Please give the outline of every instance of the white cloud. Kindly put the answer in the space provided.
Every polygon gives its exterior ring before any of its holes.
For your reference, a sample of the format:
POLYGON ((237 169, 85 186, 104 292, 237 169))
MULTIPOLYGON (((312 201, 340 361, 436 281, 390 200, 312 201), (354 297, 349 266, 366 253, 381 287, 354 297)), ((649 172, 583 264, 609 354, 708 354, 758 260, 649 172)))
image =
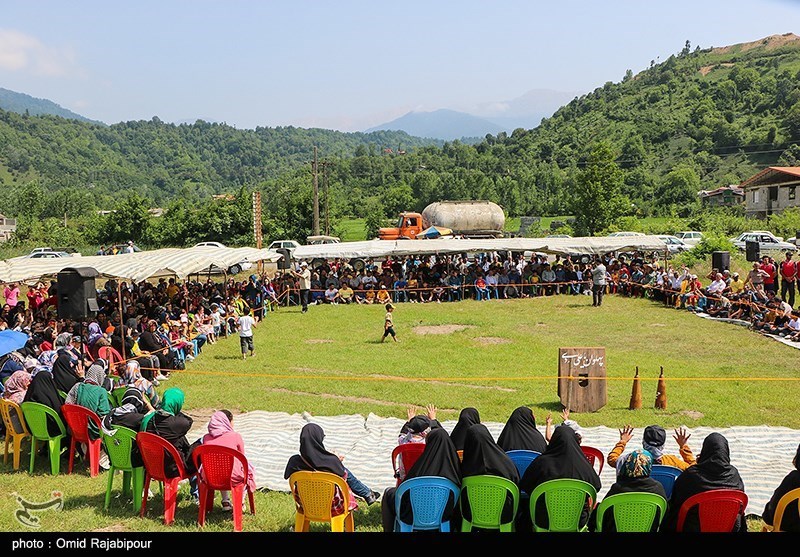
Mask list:
POLYGON ((0 69, 11 71, 28 73, 36 76, 53 77, 59 77, 84 73, 77 66, 75 53, 70 47, 55 47, 47 45, 35 37, 13 29, 0 29, 0 69))

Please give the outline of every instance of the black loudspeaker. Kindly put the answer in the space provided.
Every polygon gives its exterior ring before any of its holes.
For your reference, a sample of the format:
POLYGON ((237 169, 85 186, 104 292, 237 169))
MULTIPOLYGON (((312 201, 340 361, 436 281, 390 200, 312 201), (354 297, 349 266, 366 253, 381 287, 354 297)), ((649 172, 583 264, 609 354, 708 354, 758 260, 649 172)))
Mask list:
POLYGON ((96 269, 90 267, 64 268, 57 275, 57 285, 58 315, 59 319, 80 320, 95 316, 99 308, 97 301, 97 295, 95 279, 98 275, 96 269))
POLYGON ((713 251, 712 254, 712 268, 716 269, 720 272, 730 269, 730 253, 727 251, 713 251))
POLYGON ((758 241, 746 241, 746 260, 750 262, 760 261, 760 249, 758 241))
POLYGON ((350 264, 353 268, 356 271, 360 271, 364 269, 366 264, 364 260, 360 258, 354 258, 350 260, 350 264))
POLYGON ((289 250, 284 248, 280 248, 276 250, 276 251, 284 256, 278 261, 278 268, 282 270, 287 270, 291 268, 291 254, 289 250))

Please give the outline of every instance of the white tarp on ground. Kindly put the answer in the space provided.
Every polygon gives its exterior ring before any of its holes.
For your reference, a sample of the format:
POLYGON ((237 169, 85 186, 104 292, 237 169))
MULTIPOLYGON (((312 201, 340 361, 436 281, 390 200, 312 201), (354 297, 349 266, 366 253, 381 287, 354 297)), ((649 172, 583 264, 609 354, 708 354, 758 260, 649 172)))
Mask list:
POLYGON ((590 255, 607 253, 613 251, 664 251, 667 245, 656 236, 626 236, 622 237, 534 238, 508 238, 466 239, 444 238, 416 240, 376 240, 300 246, 293 251, 293 258, 310 260, 316 258, 332 259, 337 258, 383 258, 389 256, 458 253, 475 253, 509 251, 522 252, 529 251, 550 253, 590 255))
MULTIPOLYGON (((345 456, 344 465, 369 487, 382 493, 385 488, 395 485, 391 460, 391 454, 404 420, 397 418, 384 418, 371 414, 365 419, 362 415, 322 416, 278 412, 254 411, 235 416, 234 428, 243 436, 248 461, 254 466, 257 487, 277 491, 288 492, 288 482, 283 476, 288 457, 299 452, 299 437, 301 428, 308 422, 318 423, 325 432, 325 445, 328 450, 345 456)), ((732 464, 736 466, 742 476, 749 501, 747 512, 760 516, 768 500, 785 475, 793 469, 792 461, 800 441, 800 431, 781 427, 754 426, 722 428, 687 428, 692 437, 688 443, 697 457, 707 435, 715 431, 725 436, 729 443, 732 464)), ((601 426, 583 428, 583 443, 597 448, 607 455, 619 439, 619 429, 601 426)), ((605 464, 601 474, 602 487, 598 495, 603 497, 615 480, 615 470, 605 464)), ((187 438, 191 443, 207 432, 207 422, 197 420, 187 438)), ((496 441, 503 427, 502 423, 484 422, 496 441)), ((668 431, 666 451, 676 455, 679 449, 672 437, 672 431, 668 431)), ((629 449, 640 447, 643 428, 636 428, 629 449)), ((449 433, 456 424, 455 420, 441 422, 449 433)), ((538 428, 544 434, 544 425, 538 428)))
POLYGON ((239 248, 194 247, 190 248, 168 248, 124 254, 101 256, 77 256, 61 258, 42 258, 38 259, 18 258, 0 262, 0 282, 5 283, 37 280, 43 277, 53 277, 64 268, 73 267, 90 267, 96 269, 100 275, 135 282, 162 276, 174 276, 182 280, 192 274, 206 272, 211 268, 226 270, 232 265, 244 261, 255 263, 259 261, 276 261, 282 257, 279 253, 270 250, 245 247, 239 248))

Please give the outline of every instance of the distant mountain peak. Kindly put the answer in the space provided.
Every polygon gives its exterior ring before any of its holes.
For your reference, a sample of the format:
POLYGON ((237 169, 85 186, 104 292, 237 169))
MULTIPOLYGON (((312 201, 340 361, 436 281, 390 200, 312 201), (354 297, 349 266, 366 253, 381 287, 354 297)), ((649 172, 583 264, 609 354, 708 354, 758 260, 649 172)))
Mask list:
POLYGON ((452 140, 477 137, 482 138, 489 134, 496 134, 503 130, 502 126, 481 118, 466 113, 448 109, 439 109, 432 111, 412 111, 390 122, 367 129, 366 133, 384 130, 394 130, 403 131, 415 137, 430 138, 445 140, 452 140))

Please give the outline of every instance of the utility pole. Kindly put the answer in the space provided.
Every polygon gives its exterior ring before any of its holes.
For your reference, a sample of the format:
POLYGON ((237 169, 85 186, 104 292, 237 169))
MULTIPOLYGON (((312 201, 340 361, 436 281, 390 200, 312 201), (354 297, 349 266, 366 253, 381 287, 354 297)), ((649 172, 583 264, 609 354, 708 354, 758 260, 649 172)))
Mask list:
MULTIPOLYGON (((262 249, 263 236, 262 229, 262 215, 261 192, 257 190, 253 192, 252 197, 253 224, 254 238, 257 247, 255 248, 262 249)), ((257 264, 258 273, 260 276, 263 272, 263 262, 260 258, 257 264)))
POLYGON ((324 210, 325 216, 325 235, 330 235, 329 203, 329 175, 328 168, 334 165, 332 162, 326 161, 321 161, 320 163, 322 167, 323 179, 324 210))
POLYGON ((319 203, 318 172, 317 147, 314 145, 314 158, 312 164, 313 190, 313 231, 314 235, 320 235, 320 226, 319 203))

